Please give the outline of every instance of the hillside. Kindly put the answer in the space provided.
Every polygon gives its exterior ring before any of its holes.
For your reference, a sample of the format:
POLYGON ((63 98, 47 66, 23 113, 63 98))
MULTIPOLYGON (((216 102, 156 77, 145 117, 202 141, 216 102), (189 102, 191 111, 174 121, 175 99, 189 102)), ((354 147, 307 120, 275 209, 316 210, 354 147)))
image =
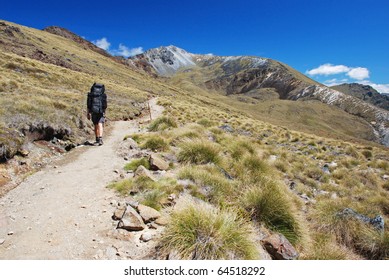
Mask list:
POLYGON ((333 86, 331 88, 346 94, 357 98, 381 108, 389 111, 389 96, 385 95, 386 94, 381 94, 369 85, 364 85, 356 83, 349 84, 344 84, 333 86))
POLYGON ((290 67, 280 62, 271 59, 247 56, 225 57, 210 55, 200 55, 192 54, 174 46, 169 46, 150 50, 141 55, 130 58, 130 61, 144 65, 150 65, 147 69, 161 76, 168 76, 174 84, 194 93, 205 92, 212 92, 227 96, 238 102, 234 102, 230 99, 217 98, 220 103, 226 101, 229 106, 241 108, 248 108, 251 113, 259 119, 269 121, 275 124, 306 132, 312 131, 313 133, 328 137, 343 137, 361 139, 380 142, 385 145, 389 145, 389 113, 356 98, 331 89, 312 80, 290 67), (290 113, 263 114, 257 112, 274 112, 273 107, 290 113), (312 102, 313 99, 330 106, 312 102), (301 112, 309 112, 307 117, 301 115, 301 112), (305 101, 296 103, 287 101, 305 101), (300 125, 305 122, 311 125, 300 125), (343 125, 339 126, 339 118, 343 125))
POLYGON ((113 57, 72 33, 59 28, 49 28, 44 31, 29 28, 4 21, 0 21, 0 68, 1 72, 0 81, 0 103, 1 107, 0 132, 1 147, 0 152, 0 160, 12 158, 21 148, 23 144, 33 140, 51 140, 55 138, 66 141, 64 145, 70 147, 84 142, 90 129, 90 124, 86 119, 86 95, 94 81, 104 83, 108 91, 109 100, 111 109, 108 116, 109 120, 130 119, 139 114, 144 106, 144 102, 149 95, 172 91, 171 87, 164 84, 125 65, 113 57))
POLYGON ((319 84, 284 64, 267 58, 249 57, 224 57, 192 54, 173 46, 151 50, 127 61, 100 51, 78 36, 62 28, 49 28, 49 33, 0 20, 0 111, 0 148, 2 162, 0 166, 0 258, 63 259, 329 259, 389 259, 389 231, 387 226, 389 215, 389 150, 376 142, 386 135, 387 116, 385 111, 319 84), (102 147, 78 145, 93 137, 91 124, 85 117, 86 93, 94 81, 103 82, 108 90, 109 108, 106 141, 102 147))

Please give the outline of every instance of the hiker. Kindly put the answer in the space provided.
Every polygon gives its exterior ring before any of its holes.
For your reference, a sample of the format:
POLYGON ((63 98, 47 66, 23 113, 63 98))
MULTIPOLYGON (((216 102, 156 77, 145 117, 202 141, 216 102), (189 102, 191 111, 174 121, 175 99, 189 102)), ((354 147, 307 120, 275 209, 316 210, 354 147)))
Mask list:
POLYGON ((90 92, 88 93, 87 104, 87 110, 88 108, 87 116, 88 120, 92 120, 93 124, 94 124, 94 128, 96 139, 95 145, 99 145, 100 146, 104 144, 102 139, 103 133, 103 125, 105 121, 105 111, 107 107, 107 97, 105 93, 105 86, 102 84, 94 83, 91 88, 90 92))

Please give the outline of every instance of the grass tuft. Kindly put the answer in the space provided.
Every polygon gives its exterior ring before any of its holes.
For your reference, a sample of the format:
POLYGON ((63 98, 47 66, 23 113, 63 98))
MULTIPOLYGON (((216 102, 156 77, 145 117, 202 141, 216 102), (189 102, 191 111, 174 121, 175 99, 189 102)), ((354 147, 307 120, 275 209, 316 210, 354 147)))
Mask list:
POLYGON ((181 149, 178 155, 178 160, 183 163, 202 164, 212 163, 217 164, 221 163, 221 158, 219 155, 220 151, 219 147, 212 143, 199 140, 201 141, 187 141, 181 145, 181 149))
POLYGON ((164 252, 168 253, 172 251, 176 251, 182 259, 214 260, 219 259, 256 259, 258 256, 255 244, 251 237, 252 231, 248 223, 233 212, 223 211, 204 205, 196 205, 192 204, 173 213, 171 217, 171 221, 163 235, 161 245, 164 252))
POLYGON ((130 170, 134 171, 141 165, 143 165, 146 169, 150 169, 150 164, 148 159, 146 158, 142 158, 138 159, 135 159, 133 160, 129 163, 124 166, 124 170, 128 171, 130 170))
POLYGON ((159 118, 158 118, 152 122, 149 126, 149 130, 152 131, 162 131, 171 128, 175 128, 177 127, 177 123, 171 118, 164 116, 159 118))

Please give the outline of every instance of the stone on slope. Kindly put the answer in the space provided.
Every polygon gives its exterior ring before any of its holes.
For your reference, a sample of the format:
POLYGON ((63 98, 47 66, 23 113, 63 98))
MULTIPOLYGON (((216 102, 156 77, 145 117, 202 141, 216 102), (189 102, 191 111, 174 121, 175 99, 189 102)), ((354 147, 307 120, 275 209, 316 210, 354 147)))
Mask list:
POLYGON ((151 154, 149 158, 149 162, 151 167, 151 170, 166 170, 169 168, 169 164, 164 160, 162 158, 155 154, 151 154))
POLYGON ((162 216, 161 215, 157 210, 156 210, 150 207, 143 205, 140 204, 137 209, 144 222, 147 223, 155 220, 162 216))
POLYGON ((292 245, 282 234, 276 233, 267 237, 261 241, 262 244, 266 250, 272 257, 273 259, 280 260, 292 260, 296 259, 299 255, 295 248, 292 245))
POLYGON ((152 180, 155 181, 156 181, 156 180, 149 170, 147 169, 142 165, 140 165, 136 170, 134 174, 134 177, 138 177, 142 176, 147 177, 152 180))
POLYGON ((135 209, 134 209, 130 206, 128 206, 124 215, 118 224, 118 228, 127 229, 125 230, 134 231, 140 231, 146 228, 141 216, 137 213, 135 209))

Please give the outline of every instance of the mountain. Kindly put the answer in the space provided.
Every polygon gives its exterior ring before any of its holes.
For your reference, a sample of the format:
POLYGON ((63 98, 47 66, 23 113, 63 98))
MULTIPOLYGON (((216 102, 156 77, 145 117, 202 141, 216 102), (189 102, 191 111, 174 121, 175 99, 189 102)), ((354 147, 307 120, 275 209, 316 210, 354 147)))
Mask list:
POLYGON ((372 87, 368 85, 364 85, 356 83, 349 84, 345 83, 343 84, 330 87, 333 89, 352 96, 386 110, 389 110, 389 95, 381 94, 372 87))
MULTIPOLYGON (((171 78, 177 84, 190 83, 202 89, 233 97, 238 96, 242 100, 250 100, 250 102, 273 100, 310 101, 317 100, 325 104, 334 106, 354 116, 361 118, 366 122, 361 126, 370 126, 374 128, 373 134, 362 136, 370 140, 377 136, 382 144, 389 146, 389 112, 373 106, 365 101, 325 86, 309 78, 287 65, 272 59, 248 56, 229 56, 201 55, 193 54, 174 46, 161 47, 147 51, 143 54, 128 59, 130 63, 134 64, 148 65, 143 68, 154 74, 171 78)), ((322 127, 328 124, 336 130, 337 124, 331 125, 331 115, 327 121, 319 125, 322 127)), ((285 120, 275 124, 287 124, 285 120)), ((278 116, 283 119, 286 116, 278 116)), ((329 109, 318 109, 327 111, 329 109)))
MULTIPOLYGON (((89 233, 105 243, 100 246, 78 246, 80 240, 89 236, 85 233, 67 236, 67 230, 74 231, 74 222, 69 223, 56 242, 48 244, 46 239, 40 241, 69 257, 74 256, 81 258, 96 256, 121 258, 246 259, 270 258, 263 248, 288 248, 292 258, 309 259, 388 259, 389 229, 384 227, 389 218, 389 156, 388 149, 376 142, 384 138, 387 125, 387 112, 359 99, 321 85, 288 66, 272 59, 248 56, 229 57, 193 54, 173 46, 154 49, 128 60, 112 56, 69 31, 59 27, 39 30, 0 20, 0 197, 28 176, 46 165, 45 171, 29 178, 15 191, 1 199, 0 212, 30 211, 32 205, 48 205, 54 209, 61 205, 71 206, 75 220, 86 211, 83 205, 94 205, 100 228, 90 227, 89 233), (93 139, 93 126, 86 116, 86 94, 94 81, 104 83, 108 94, 107 131, 110 136, 103 147, 81 147, 57 161, 51 161, 53 156, 93 139), (145 233, 153 233, 145 248, 146 234, 128 232, 127 221, 137 214, 143 228, 143 215, 154 215, 159 208, 162 219, 147 218, 151 226, 145 226, 145 233), (98 204, 91 194, 106 186, 110 188, 99 193, 98 204), (111 212, 119 220, 112 228, 111 212), (74 201, 78 188, 85 191, 74 201), (266 245, 280 239, 284 244, 266 245), (123 195, 112 194, 114 188, 123 195), (131 122, 110 122, 131 119, 131 122), (100 183, 90 182, 91 176, 100 183)), ((24 245, 13 251, 13 244, 31 245, 31 230, 21 224, 16 231, 11 217, 6 217, 6 227, 0 231, 0 251, 19 257, 24 245)), ((47 220, 46 207, 34 207, 36 218, 43 223, 47 220)), ((35 229, 35 237, 40 238, 39 230, 35 229)), ((92 224, 97 220, 85 219, 92 224)))

